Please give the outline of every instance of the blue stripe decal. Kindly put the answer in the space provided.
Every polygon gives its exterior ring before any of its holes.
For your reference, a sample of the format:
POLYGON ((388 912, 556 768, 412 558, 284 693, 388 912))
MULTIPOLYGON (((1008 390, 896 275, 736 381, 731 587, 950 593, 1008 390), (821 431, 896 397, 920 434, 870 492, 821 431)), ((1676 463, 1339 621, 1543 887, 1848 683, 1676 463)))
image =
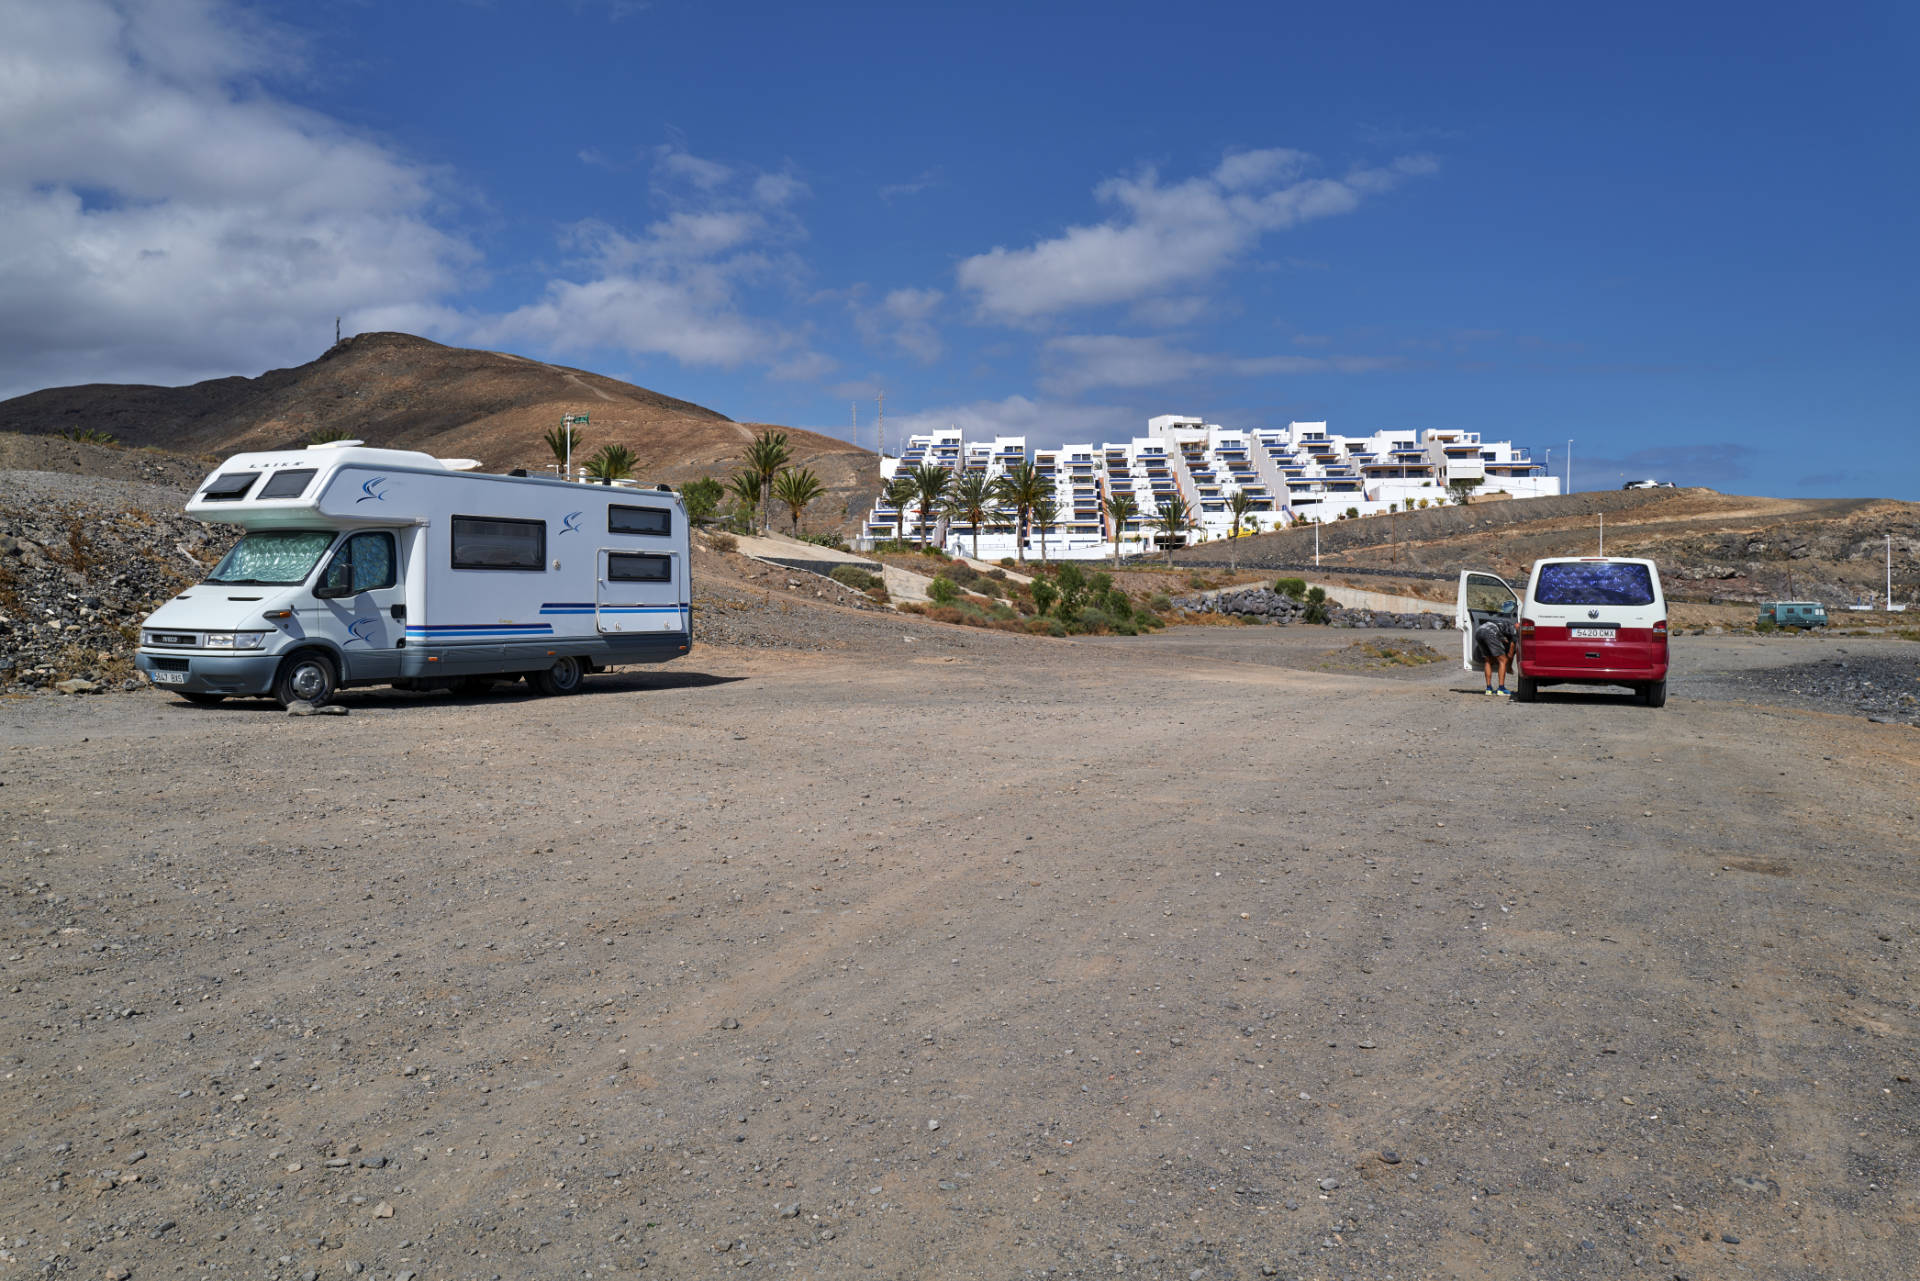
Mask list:
POLYGON ((551 624, 437 625, 410 625, 405 628, 407 636, 431 637, 457 635, 483 635, 538 636, 549 635, 553 632, 551 624))

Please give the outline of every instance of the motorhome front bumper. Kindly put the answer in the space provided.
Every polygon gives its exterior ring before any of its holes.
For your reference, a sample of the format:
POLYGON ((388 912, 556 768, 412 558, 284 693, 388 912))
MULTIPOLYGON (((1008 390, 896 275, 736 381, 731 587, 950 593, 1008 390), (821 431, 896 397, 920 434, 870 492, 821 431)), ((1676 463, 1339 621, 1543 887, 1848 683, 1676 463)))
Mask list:
POLYGON ((203 650, 143 650, 136 652, 135 665, 157 689, 189 692, 231 695, 262 695, 270 692, 279 662, 279 656, 261 653, 215 653, 203 650))

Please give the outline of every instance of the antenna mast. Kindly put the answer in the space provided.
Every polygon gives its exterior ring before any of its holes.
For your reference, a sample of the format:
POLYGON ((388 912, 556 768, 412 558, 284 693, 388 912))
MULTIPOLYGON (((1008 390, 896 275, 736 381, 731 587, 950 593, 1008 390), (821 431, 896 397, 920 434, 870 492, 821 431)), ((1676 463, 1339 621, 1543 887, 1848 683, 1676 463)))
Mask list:
POLYGON ((885 448, 884 425, 884 389, 877 393, 878 415, 877 437, 879 444, 879 452, 883 457, 885 448))

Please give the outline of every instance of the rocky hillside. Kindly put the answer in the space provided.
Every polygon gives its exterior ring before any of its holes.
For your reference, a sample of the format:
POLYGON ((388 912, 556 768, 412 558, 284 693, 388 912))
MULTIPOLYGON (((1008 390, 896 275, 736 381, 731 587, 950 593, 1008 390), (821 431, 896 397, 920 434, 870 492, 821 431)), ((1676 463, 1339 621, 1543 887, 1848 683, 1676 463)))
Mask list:
MULTIPOLYGON (((552 456, 541 438, 567 415, 587 414, 586 448, 617 442, 634 450, 641 479, 677 484, 709 474, 724 480, 761 424, 740 423, 708 408, 600 375, 504 353, 454 348, 400 333, 370 333, 344 340, 311 363, 250 378, 222 378, 179 388, 102 384, 47 389, 0 402, 0 432, 42 436, 101 431, 123 444, 199 456, 294 446, 322 433, 344 432, 372 445, 418 449, 441 457, 477 458, 487 470, 546 467, 552 456)), ((817 472, 828 492, 809 513, 815 528, 853 528, 879 485, 876 456, 836 438, 782 427, 797 462, 817 472)))
MULTIPOLYGON (((1603 525, 1607 553, 1650 557, 1661 563, 1670 594, 1679 599, 1737 602, 1803 597, 1841 605, 1884 590, 1886 538, 1892 536, 1895 598, 1902 601, 1920 600, 1920 504, 1868 499, 1794 500, 1727 495, 1705 490, 1595 491, 1542 499, 1493 501, 1326 524, 1318 533, 1322 565, 1451 574, 1465 568, 1485 568, 1520 578, 1538 557, 1596 554, 1603 525)), ((1239 539, 1235 554, 1241 567, 1292 567, 1313 562, 1315 534, 1310 527, 1239 539)), ((1218 540, 1176 552, 1175 561, 1196 564, 1226 563, 1230 553, 1218 540)))
POLYGON ((232 527, 206 525, 181 514, 187 491, 131 481, 55 474, 43 471, 0 471, 0 688, 37 689, 71 677, 106 686, 133 680, 131 661, 140 619, 164 601, 203 577, 238 534, 232 527))

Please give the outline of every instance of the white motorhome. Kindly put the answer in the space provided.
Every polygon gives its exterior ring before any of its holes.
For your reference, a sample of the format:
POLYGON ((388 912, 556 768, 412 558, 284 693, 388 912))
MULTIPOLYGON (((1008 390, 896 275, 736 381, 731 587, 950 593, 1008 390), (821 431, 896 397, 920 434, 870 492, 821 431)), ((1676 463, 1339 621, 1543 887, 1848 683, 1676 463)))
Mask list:
POLYGON ((586 673, 614 665, 664 661, 687 653, 691 644, 689 531, 682 500, 669 490, 587 485, 549 477, 479 473, 470 462, 345 443, 238 455, 224 462, 198 489, 184 510, 199 519, 240 525, 246 532, 205 581, 167 603, 143 622, 136 664, 157 687, 204 704, 239 695, 321 703, 347 685, 482 689, 494 679, 523 677, 544 694, 573 693, 586 673))

